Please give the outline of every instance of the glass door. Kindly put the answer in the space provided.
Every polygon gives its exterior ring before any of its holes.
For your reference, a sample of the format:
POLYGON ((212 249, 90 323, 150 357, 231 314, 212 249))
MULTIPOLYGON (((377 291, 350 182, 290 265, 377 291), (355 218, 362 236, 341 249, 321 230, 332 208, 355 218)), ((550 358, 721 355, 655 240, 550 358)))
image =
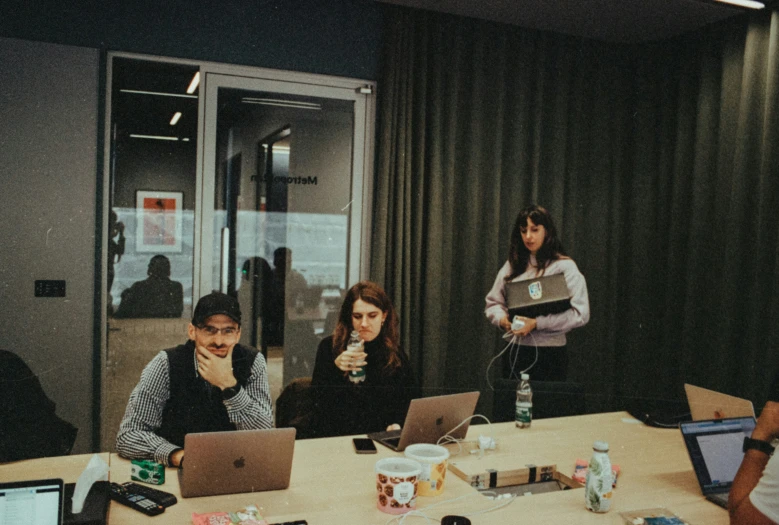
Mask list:
POLYGON ((243 312, 242 343, 262 349, 268 360, 273 401, 293 378, 311 376, 318 341, 332 332, 343 291, 367 273, 371 186, 368 174, 372 165, 373 109, 372 88, 361 81, 288 72, 111 53, 108 62, 105 201, 103 358, 101 382, 101 450, 114 450, 116 434, 130 394, 142 370, 157 352, 184 343, 196 300, 215 289, 238 297, 243 312))
POLYGON ((202 219, 199 252, 200 297, 215 289, 238 297, 243 314, 242 342, 262 350, 268 360, 273 400, 292 379, 311 376, 318 342, 332 333, 343 294, 359 278, 368 253, 360 253, 365 211, 363 177, 365 171, 368 97, 353 85, 346 87, 316 85, 208 72, 204 73, 204 128, 200 210, 202 219))
POLYGON ((105 330, 101 393, 100 450, 112 451, 129 396, 146 364, 160 351, 177 346, 187 340, 187 329, 192 312, 193 286, 197 282, 193 272, 195 231, 197 143, 199 116, 198 65, 123 56, 110 56, 108 63, 109 79, 107 133, 107 179, 105 201, 107 210, 105 330))

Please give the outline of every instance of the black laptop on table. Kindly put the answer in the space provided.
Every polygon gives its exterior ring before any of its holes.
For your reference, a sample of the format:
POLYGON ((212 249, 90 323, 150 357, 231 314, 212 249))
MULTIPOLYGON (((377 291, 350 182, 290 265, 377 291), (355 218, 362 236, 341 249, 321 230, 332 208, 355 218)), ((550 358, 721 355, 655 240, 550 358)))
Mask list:
POLYGON ((680 426, 681 432, 703 495, 709 500, 726 509, 729 492, 744 455, 742 450, 744 437, 750 437, 757 423, 753 417, 740 417, 736 418, 681 422, 680 426))

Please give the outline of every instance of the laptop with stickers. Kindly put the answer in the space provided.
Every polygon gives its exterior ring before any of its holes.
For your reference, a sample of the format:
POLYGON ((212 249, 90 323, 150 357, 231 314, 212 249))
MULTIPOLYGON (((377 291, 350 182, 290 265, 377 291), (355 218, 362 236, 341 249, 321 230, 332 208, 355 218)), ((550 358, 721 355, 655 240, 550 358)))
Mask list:
POLYGON ((571 307, 570 302, 571 296, 566 283, 564 274, 556 274, 514 282, 505 283, 506 304, 510 318, 517 315, 533 318, 540 316, 563 312, 571 307))

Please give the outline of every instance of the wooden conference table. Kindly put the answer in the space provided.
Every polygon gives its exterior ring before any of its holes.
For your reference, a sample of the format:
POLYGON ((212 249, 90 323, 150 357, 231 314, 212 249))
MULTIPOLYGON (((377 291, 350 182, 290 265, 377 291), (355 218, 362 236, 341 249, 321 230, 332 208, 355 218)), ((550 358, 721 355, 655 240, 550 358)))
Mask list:
MULTIPOLYGON (((705 500, 701 494, 679 431, 647 427, 623 412, 618 412, 533 421, 531 429, 516 429, 512 423, 471 426, 467 438, 475 441, 481 435, 493 435, 497 442, 497 450, 487 452, 483 457, 468 452, 477 447, 475 442, 465 444, 463 453, 455 456, 457 445, 448 446, 453 455, 450 459, 460 470, 477 471, 489 469, 501 470, 531 464, 554 463, 562 474, 571 476, 577 458, 589 459, 593 441, 600 439, 609 442, 611 462, 620 466, 621 472, 612 501, 612 508, 607 514, 596 514, 585 510, 583 488, 519 497, 503 508, 475 515, 507 500, 489 500, 451 471, 447 472, 445 489, 439 497, 417 497, 417 510, 439 503, 425 514, 436 521, 448 514, 469 515, 473 524, 557 523, 586 524, 623 524, 619 512, 664 507, 694 524, 728 524, 728 516, 725 510, 705 500)), ((355 455, 350 437, 296 441, 290 488, 286 490, 188 499, 180 498, 176 470, 167 469, 165 484, 158 488, 177 495, 179 502, 160 516, 151 518, 112 501, 108 520, 111 525, 152 523, 188 525, 193 512, 235 511, 249 504, 256 504, 269 523, 306 519, 310 525, 385 524, 393 517, 377 509, 375 462, 380 458, 403 455, 380 446, 377 454, 355 455)), ((26 460, 0 466, 0 481, 61 477, 67 482, 74 482, 92 455, 26 460)), ((110 479, 119 483, 130 480, 130 462, 113 454, 102 453, 110 461, 110 479)), ((407 523, 425 523, 423 518, 408 518, 407 523)))

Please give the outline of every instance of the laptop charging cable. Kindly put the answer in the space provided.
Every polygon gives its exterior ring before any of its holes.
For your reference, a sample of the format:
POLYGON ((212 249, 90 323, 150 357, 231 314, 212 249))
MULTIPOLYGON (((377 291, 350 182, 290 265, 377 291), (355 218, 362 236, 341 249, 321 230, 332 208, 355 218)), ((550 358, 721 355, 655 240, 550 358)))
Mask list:
MULTIPOLYGON (((514 335, 512 332, 505 332, 502 337, 508 341, 507 345, 491 360, 487 367, 485 375, 488 386, 493 392, 495 390, 490 380, 489 373, 493 363, 508 351, 510 352, 509 357, 511 364, 511 371, 509 375, 509 379, 514 378, 519 380, 522 373, 526 373, 534 367, 538 359, 538 348, 533 333, 528 334, 532 339, 535 350, 535 356, 533 362, 525 369, 520 371, 520 377, 514 372, 518 359, 522 337, 514 335)), ((520 320, 519 321, 524 326, 523 322, 520 320)))
POLYGON ((486 416, 479 414, 475 414, 465 419, 440 438, 437 443, 438 445, 456 443, 458 444, 459 449, 457 453, 458 455, 462 453, 462 444, 466 440, 460 440, 451 436, 452 431, 453 432, 470 420, 476 417, 484 419, 487 423, 489 428, 489 433, 492 435, 486 436, 481 434, 476 442, 479 448, 470 451, 471 454, 479 453, 481 458, 487 450, 496 450, 497 443, 492 434, 491 422, 486 416))

